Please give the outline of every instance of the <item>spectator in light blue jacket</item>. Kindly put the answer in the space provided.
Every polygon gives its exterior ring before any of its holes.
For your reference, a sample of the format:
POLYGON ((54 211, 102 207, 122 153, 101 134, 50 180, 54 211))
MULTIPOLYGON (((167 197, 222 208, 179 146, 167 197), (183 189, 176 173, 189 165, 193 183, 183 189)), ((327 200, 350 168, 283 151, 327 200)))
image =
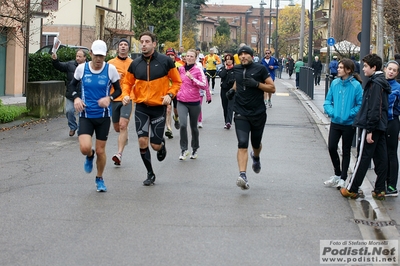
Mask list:
POLYGON ((355 129, 352 125, 353 121, 361 107, 363 90, 361 84, 361 79, 359 75, 354 72, 355 66, 353 61, 349 59, 342 59, 338 65, 338 78, 332 81, 332 82, 324 103, 324 108, 325 112, 331 119, 328 141, 328 147, 335 174, 328 180, 323 183, 326 185, 336 187, 344 187, 350 162, 350 155, 353 138, 355 133, 355 129), (340 138, 342 138, 342 164, 340 164, 340 159, 337 151, 340 138))

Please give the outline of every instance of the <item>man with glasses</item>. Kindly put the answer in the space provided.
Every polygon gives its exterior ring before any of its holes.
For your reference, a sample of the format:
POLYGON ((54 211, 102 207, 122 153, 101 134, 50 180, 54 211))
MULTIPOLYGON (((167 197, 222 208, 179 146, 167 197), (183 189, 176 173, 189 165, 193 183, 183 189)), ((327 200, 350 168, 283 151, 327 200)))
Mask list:
MULTIPOLYGON (((271 49, 270 51, 269 49, 265 51, 265 56, 261 62, 268 70, 271 78, 272 78, 273 82, 275 79, 275 70, 279 68, 279 65, 278 60, 271 55, 271 49)), ((272 99, 272 93, 264 93, 264 104, 270 108, 272 108, 271 97, 272 99)))

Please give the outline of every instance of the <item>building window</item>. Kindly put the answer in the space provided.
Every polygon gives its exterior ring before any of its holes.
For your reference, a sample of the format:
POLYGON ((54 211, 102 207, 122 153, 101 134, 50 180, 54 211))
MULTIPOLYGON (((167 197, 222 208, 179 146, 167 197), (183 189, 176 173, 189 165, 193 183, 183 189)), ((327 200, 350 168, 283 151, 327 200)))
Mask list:
POLYGON ((54 41, 54 38, 59 36, 59 33, 57 32, 43 32, 41 38, 41 47, 49 45, 53 45, 54 41))

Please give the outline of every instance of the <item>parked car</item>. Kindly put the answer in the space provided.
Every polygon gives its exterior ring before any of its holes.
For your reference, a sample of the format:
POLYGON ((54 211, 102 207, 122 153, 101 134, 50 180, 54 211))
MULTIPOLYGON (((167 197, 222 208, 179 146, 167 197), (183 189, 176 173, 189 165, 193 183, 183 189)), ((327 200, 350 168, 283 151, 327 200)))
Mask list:
MULTIPOLYGON (((64 48, 67 47, 77 50, 82 49, 87 55, 89 52, 89 48, 82 46, 69 45, 65 45, 61 44, 59 48, 59 50, 64 48)), ((50 54, 52 53, 52 49, 53 45, 47 45, 45 46, 44 46, 37 51, 35 52, 37 53, 46 54, 46 53, 50 54)))

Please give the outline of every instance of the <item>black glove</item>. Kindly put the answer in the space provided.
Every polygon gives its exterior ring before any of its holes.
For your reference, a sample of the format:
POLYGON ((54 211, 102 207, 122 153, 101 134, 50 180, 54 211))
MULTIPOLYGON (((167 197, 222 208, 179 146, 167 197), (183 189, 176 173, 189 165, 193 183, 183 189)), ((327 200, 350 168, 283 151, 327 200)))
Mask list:
POLYGON ((250 77, 251 78, 247 78, 243 79, 243 85, 247 87, 253 87, 258 88, 259 82, 250 77))
POLYGON ((208 104, 209 104, 213 101, 210 99, 206 101, 207 103, 208 104))
POLYGON ((227 100, 232 100, 234 96, 236 91, 234 89, 230 89, 227 93, 226 91, 226 97, 229 99, 227 100))

